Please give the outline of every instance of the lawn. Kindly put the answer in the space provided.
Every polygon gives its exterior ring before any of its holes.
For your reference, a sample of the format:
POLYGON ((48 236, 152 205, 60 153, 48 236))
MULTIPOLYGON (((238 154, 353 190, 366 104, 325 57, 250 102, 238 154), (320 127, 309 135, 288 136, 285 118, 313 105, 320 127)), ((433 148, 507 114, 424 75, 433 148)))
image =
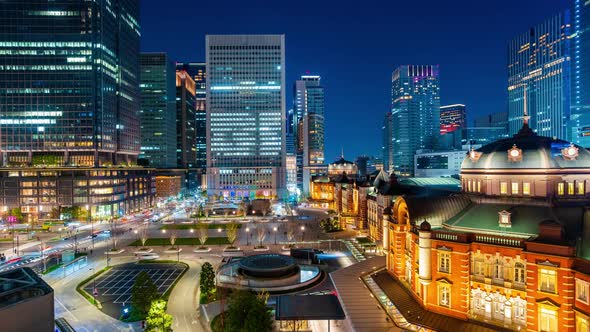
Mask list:
MULTIPOLYGON (((163 246, 170 245, 170 238, 148 238, 145 244, 147 246, 163 246)), ((193 246, 197 245, 201 245, 201 244, 198 238, 177 238, 174 245, 191 245, 193 246)), ((209 237, 205 244, 208 245, 222 245, 229 244, 227 237, 209 237)), ((130 244, 130 246, 141 246, 141 240, 137 240, 130 244)))
MULTIPOLYGON (((164 229, 169 230, 173 229, 178 230, 185 230, 196 229, 198 228, 200 224, 168 224, 163 226, 159 229, 164 229)), ((210 223, 204 225, 207 225, 208 229, 225 229, 230 224, 216 224, 210 223)), ((242 224, 237 224, 237 227, 240 228, 242 227, 242 224)))

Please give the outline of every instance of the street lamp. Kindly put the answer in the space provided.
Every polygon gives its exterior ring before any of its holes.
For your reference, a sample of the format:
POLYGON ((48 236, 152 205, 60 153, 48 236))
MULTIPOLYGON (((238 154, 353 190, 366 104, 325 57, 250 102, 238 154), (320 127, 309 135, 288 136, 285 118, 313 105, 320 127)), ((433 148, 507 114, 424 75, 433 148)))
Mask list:
POLYGON ((302 232, 302 242, 304 241, 305 227, 306 226, 301 226, 301 228, 300 228, 302 232))
POLYGON ((91 243, 92 247, 91 252, 94 248, 94 233, 93 222, 91 214, 90 206, 87 204, 86 203, 87 219, 88 219, 87 222, 90 221, 91 225, 91 243))
POLYGON ((278 230, 276 226, 273 227, 275 242, 274 240, 276 246, 277 243, 277 230, 278 230))
POLYGON ((250 230, 249 227, 246 227, 246 231, 247 235, 246 238, 247 236, 247 245, 249 245, 249 234, 250 230))

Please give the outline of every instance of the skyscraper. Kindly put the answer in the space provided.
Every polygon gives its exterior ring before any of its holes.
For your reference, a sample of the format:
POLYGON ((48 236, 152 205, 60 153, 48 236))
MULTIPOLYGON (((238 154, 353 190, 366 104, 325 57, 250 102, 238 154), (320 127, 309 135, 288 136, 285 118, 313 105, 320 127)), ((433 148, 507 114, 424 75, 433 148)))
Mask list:
POLYGON ((196 167, 202 169, 206 168, 206 152, 207 148, 206 137, 206 64, 203 62, 195 62, 181 63, 177 62, 176 66, 177 70, 184 70, 190 75, 195 82, 196 90, 196 104, 195 108, 196 114, 195 126, 196 134, 196 167))
POLYGON ((524 104, 526 100, 528 113, 530 115, 529 126, 540 135, 570 140, 567 133, 567 127, 570 116, 570 62, 571 50, 569 37, 571 33, 570 18, 570 12, 567 10, 535 26, 514 38, 508 45, 508 118, 510 135, 516 134, 522 126, 522 119, 525 109, 524 104))
POLYGON ((312 176, 324 172, 326 168, 324 161, 324 88, 320 85, 321 77, 316 75, 304 75, 294 83, 294 112, 297 119, 297 133, 295 136, 298 140, 296 147, 297 156, 301 163, 297 170, 298 174, 298 181, 301 180, 298 184, 304 195, 309 194, 309 185, 312 176))
POLYGON ((40 0, 32 1, 8 0, 0 3, 0 80, 0 164, 30 164, 36 156, 51 156, 60 165, 77 165, 96 166, 104 164, 135 162, 140 152, 140 137, 138 115, 140 103, 139 78, 139 0, 59 1, 40 0))
POLYGON ((206 39, 207 87, 207 182, 209 195, 220 195, 226 199, 283 197, 286 184, 285 159, 285 48, 284 35, 208 35, 206 39))
POLYGON ((191 168, 195 167, 197 154, 196 153, 196 87, 195 82, 187 72, 183 70, 176 70, 176 125, 177 167, 182 168, 191 168))
POLYGON ((440 134, 442 135, 453 132, 461 128, 465 127, 466 121, 466 109, 465 105, 461 104, 456 104, 452 105, 440 106, 440 134))
POLYGON ((391 112, 392 120, 393 166, 393 170, 397 173, 404 176, 411 176, 414 171, 414 155, 418 149, 434 149, 438 135, 439 137, 440 123, 439 117, 440 109, 439 84, 439 65, 402 65, 395 70, 392 75, 392 108, 391 112))
POLYGON ((572 141, 587 148, 590 148, 590 55, 590 20, 590 2, 583 0, 572 0, 573 26, 573 44, 572 69, 571 73, 572 81, 572 112, 571 117, 572 141))
POLYGON ((163 168, 171 168, 176 167, 176 102, 175 71, 174 64, 165 53, 142 53, 140 58, 141 70, 141 81, 140 85, 141 95, 140 123, 141 127, 141 152, 140 157, 149 161, 150 167, 163 168))

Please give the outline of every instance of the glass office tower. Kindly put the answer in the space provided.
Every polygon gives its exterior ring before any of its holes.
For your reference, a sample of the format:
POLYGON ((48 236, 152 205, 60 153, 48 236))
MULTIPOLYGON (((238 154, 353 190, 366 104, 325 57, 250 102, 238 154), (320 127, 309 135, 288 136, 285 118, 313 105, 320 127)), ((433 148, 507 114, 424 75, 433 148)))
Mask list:
POLYGON ((35 1, 0 1, 0 97, 0 165, 26 165, 36 163, 40 158, 58 165, 76 165, 93 166, 135 162, 140 151, 140 137, 138 116, 139 104, 139 0, 62 1, 39 0, 35 1))
POLYGON ((382 128, 382 135, 383 143, 382 147, 383 169, 387 172, 393 172, 393 140, 392 133, 393 135, 392 128, 392 113, 388 111, 385 115, 382 128))
POLYGON ((196 136, 196 86, 195 82, 187 72, 183 70, 176 70, 176 143, 177 167, 182 168, 192 168, 196 167, 196 159, 197 155, 196 146, 197 141, 196 136))
POLYGON ((590 1, 586 0, 572 0, 572 10, 574 31, 572 41, 573 45, 572 68, 572 112, 571 117, 572 141, 575 143, 590 149, 590 47, 590 1))
POLYGON ((327 170, 324 162, 324 89, 321 85, 321 77, 316 75, 304 75, 294 83, 294 114, 297 118, 297 123, 296 130, 302 132, 294 134, 298 141, 296 147, 297 159, 300 160, 297 171, 298 187, 302 190, 304 195, 309 194, 309 184, 313 175, 324 173, 327 170))
POLYGON ((183 70, 187 72, 195 82, 196 92, 196 98, 195 113, 196 117, 195 121, 196 139, 196 168, 205 169, 206 165, 206 151, 207 147, 206 142, 206 64, 203 62, 188 62, 183 63, 177 62, 176 65, 177 70, 183 70))
POLYGON ((567 127, 570 116, 570 70, 571 42, 569 37, 571 33, 570 18, 570 11, 564 11, 514 38, 508 45, 508 113, 509 135, 516 134, 522 126, 526 100, 528 113, 530 117, 529 126, 540 135, 568 140, 567 127))
POLYGON ((392 112, 393 171, 403 176, 412 176, 414 171, 414 155, 418 149, 434 149, 439 134, 440 122, 439 69, 438 65, 404 65, 397 68, 392 75, 392 112))
POLYGON ((286 183, 285 160, 285 60, 284 35, 208 35, 206 39, 207 87, 207 182, 209 195, 217 195, 225 199, 260 198, 284 197, 286 183))
POLYGON ((159 168, 171 168, 176 167, 176 96, 175 78, 176 72, 174 64, 165 53, 142 53, 140 57, 141 69, 141 82, 140 86, 141 94, 140 122, 141 128, 141 152, 140 157, 149 161, 149 166, 159 168))

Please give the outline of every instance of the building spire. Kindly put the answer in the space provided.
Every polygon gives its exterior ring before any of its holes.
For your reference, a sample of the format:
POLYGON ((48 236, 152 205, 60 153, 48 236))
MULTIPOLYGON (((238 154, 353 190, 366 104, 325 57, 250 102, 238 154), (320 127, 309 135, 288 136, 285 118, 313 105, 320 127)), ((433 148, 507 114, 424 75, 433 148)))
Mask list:
POLYGON ((529 114, 528 116, 527 94, 526 89, 526 85, 525 83, 524 90, 524 110, 523 121, 523 125, 527 125, 528 127, 528 121, 530 118, 529 114))
POLYGON ((515 136, 516 137, 532 136, 536 135, 534 131, 529 127, 529 123, 528 122, 530 118, 529 114, 528 116, 527 96, 526 87, 526 83, 524 86, 524 91, 523 100, 524 104, 523 125, 522 127, 515 136))
POLYGON ((342 147, 341 145, 341 159, 345 159, 344 158, 343 145, 342 147))

